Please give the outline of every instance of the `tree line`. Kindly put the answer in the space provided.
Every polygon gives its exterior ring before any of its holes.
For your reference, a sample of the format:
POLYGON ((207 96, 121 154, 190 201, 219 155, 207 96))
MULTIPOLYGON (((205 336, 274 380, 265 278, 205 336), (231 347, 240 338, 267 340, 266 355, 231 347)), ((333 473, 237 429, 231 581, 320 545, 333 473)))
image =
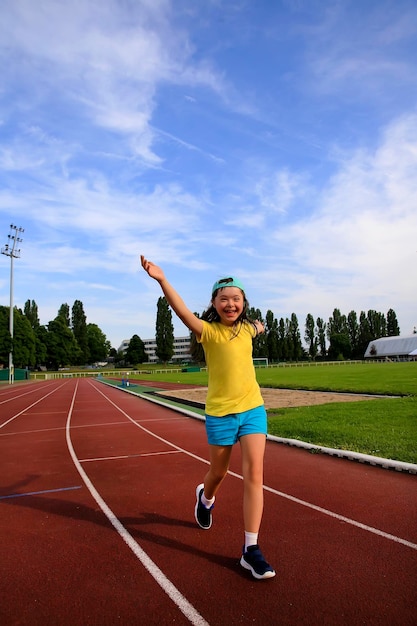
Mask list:
POLYGON ((320 317, 314 318, 311 313, 307 314, 304 326, 304 334, 305 348, 301 338, 301 331, 295 312, 288 318, 277 319, 269 309, 264 319, 259 309, 250 309, 249 316, 253 319, 260 319, 265 327, 265 333, 254 340, 254 357, 267 357, 271 362, 286 361, 296 361, 307 358, 313 360, 362 359, 369 342, 381 337, 401 335, 395 311, 391 309, 385 314, 374 310, 362 311, 359 316, 352 310, 346 315, 341 313, 340 309, 335 308, 331 317, 326 322, 320 317))
POLYGON ((0 364, 8 368, 9 352, 13 350, 13 363, 16 368, 26 368, 45 367, 56 371, 59 367, 83 365, 102 361, 106 361, 112 349, 103 332, 96 324, 88 323, 82 302, 76 299, 71 310, 68 304, 62 304, 56 317, 46 325, 41 325, 38 314, 38 307, 35 301, 26 300, 23 311, 15 307, 13 311, 13 340, 9 331, 9 325, 10 307, 0 306, 0 364))
MULTIPOLYGON (((118 354, 97 324, 88 323, 82 302, 76 299, 71 310, 68 304, 62 304, 56 317, 46 325, 40 325, 36 301, 26 300, 23 311, 14 307, 14 332, 12 341, 9 330, 9 307, 0 306, 0 365, 8 366, 9 353, 13 346, 13 359, 15 367, 28 368, 43 366, 55 370, 61 367, 83 365, 106 361, 111 357, 116 363, 134 365, 148 362, 144 343, 138 334, 133 335, 125 354, 118 354)), ((294 312, 289 318, 277 318, 269 309, 264 317, 259 309, 250 308, 248 314, 251 319, 258 319, 265 325, 265 333, 254 339, 253 357, 267 357, 270 362, 327 359, 362 359, 370 341, 387 336, 399 336, 400 330, 395 312, 392 308, 385 314, 374 310, 362 311, 359 315, 353 310, 346 315, 336 308, 326 323, 322 318, 307 314, 303 331, 294 312)), ((174 330, 171 310, 165 297, 158 297, 155 333, 156 354, 160 362, 166 363, 171 360, 174 353, 174 330)), ((196 343, 191 332, 191 344, 193 348, 193 361, 204 362, 204 355, 201 345, 196 343)))
MULTIPOLYGON (((378 338, 388 336, 399 336, 400 330, 395 312, 392 308, 385 314, 374 310, 362 311, 359 316, 352 309, 347 316, 336 308, 326 323, 321 317, 314 318, 310 313, 306 316, 303 339, 297 316, 294 312, 290 317, 277 319, 272 311, 268 310, 264 319, 260 309, 250 308, 247 315, 254 320, 259 319, 264 325, 266 332, 254 339, 253 357, 266 357, 271 362, 287 361, 312 360, 362 359, 369 343, 378 338)), ((161 362, 169 362, 174 354, 174 333, 171 310, 165 298, 160 296, 157 303, 156 332, 156 355, 161 362)), ((132 364, 145 362, 147 358, 144 344, 138 335, 133 335, 125 356, 128 363, 132 364)), ((192 359, 197 362, 204 363, 204 354, 201 344, 197 343, 194 336, 190 332, 192 359)))

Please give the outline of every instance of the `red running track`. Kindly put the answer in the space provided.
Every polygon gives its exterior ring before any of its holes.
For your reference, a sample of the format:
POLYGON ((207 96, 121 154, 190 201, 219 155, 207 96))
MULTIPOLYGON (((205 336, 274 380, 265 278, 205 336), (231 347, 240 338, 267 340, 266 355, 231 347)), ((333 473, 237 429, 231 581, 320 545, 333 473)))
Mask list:
POLYGON ((5 625, 100 625, 171 624, 224 625, 243 624, 408 626, 417 625, 417 476, 380 469, 268 442, 265 461, 265 512, 259 543, 278 574, 270 581, 255 581, 239 564, 243 532, 241 519, 242 487, 239 446, 233 451, 231 473, 222 486, 215 506, 213 527, 208 532, 198 528, 194 520, 194 491, 206 471, 207 447, 203 423, 93 380, 72 379, 0 388, 0 438, 1 460, 0 520, 2 543, 0 567, 1 587, 0 624, 5 625))

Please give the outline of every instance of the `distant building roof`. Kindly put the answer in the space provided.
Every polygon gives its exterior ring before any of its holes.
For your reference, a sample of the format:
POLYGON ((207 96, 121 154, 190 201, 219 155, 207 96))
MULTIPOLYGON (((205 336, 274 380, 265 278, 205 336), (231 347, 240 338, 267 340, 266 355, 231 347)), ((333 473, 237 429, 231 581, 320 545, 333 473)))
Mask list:
POLYGON ((413 334, 409 336, 403 336, 385 337, 374 340, 370 342, 365 352, 364 358, 380 358, 402 356, 409 356, 412 351, 417 350, 417 334, 413 334))

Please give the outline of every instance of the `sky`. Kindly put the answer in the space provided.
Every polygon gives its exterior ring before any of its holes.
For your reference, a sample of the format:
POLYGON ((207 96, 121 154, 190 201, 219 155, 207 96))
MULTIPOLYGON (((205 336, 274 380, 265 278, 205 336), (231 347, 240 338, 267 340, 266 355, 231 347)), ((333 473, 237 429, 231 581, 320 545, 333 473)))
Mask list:
MULTIPOLYGON (((22 309, 27 299, 36 301, 41 325, 55 318, 61 305, 82 301, 88 323, 98 324, 114 348, 137 333, 142 339, 154 338, 159 285, 140 268, 140 253, 159 265, 192 311, 201 312, 209 305, 212 284, 221 277, 236 276, 244 283, 250 306, 284 319, 296 313, 303 337, 307 313, 327 321, 337 307, 342 313, 395 310, 402 335, 411 334, 417 325, 417 10, 416 0, 139 0, 1 0, 0 35, 0 246, 9 243, 10 224, 21 227, 20 257, 13 259, 13 304, 22 309)), ((0 255, 0 305, 10 306, 11 256, 0 255)), ((175 335, 187 335, 187 328, 173 316, 175 335)))

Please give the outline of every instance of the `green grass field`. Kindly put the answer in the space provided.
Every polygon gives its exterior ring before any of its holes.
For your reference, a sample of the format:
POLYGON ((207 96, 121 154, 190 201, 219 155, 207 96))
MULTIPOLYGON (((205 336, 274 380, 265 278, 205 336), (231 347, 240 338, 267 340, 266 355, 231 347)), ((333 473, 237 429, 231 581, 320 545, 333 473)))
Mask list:
MULTIPOLYGON (((323 446, 349 450, 417 464, 417 362, 401 363, 350 363, 257 368, 257 378, 262 387, 334 391, 371 394, 400 397, 348 403, 338 403, 309 407, 268 410, 268 426, 270 434, 282 437, 296 439, 323 446)), ((176 382, 203 385, 207 385, 207 372, 181 372, 167 371, 163 373, 150 373, 139 377, 155 381, 176 382)))

